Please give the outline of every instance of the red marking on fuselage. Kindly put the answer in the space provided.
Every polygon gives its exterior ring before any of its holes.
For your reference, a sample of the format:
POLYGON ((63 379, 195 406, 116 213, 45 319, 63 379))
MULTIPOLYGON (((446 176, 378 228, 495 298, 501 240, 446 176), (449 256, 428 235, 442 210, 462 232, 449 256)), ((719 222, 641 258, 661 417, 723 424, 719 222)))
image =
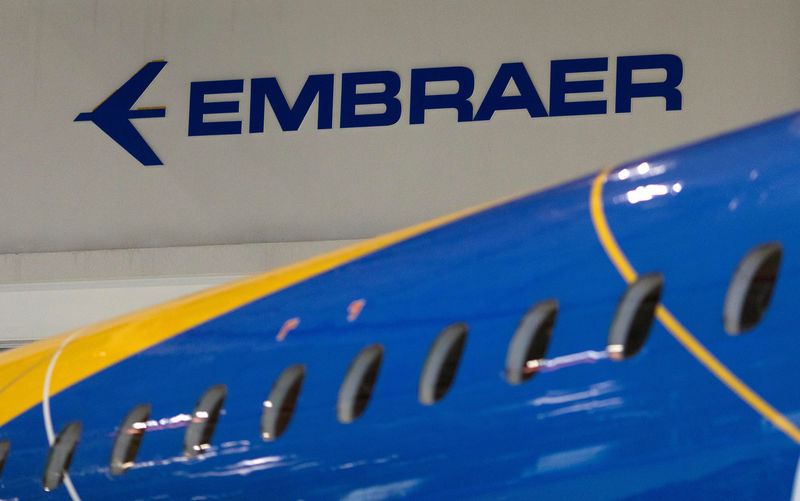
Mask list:
POLYGON ((347 321, 351 322, 355 321, 358 317, 363 309, 366 303, 366 299, 360 299, 352 301, 348 306, 347 309, 347 321))
POLYGON ((290 331, 298 327, 300 323, 300 319, 297 317, 287 319, 276 336, 276 340, 280 342, 284 340, 290 331))

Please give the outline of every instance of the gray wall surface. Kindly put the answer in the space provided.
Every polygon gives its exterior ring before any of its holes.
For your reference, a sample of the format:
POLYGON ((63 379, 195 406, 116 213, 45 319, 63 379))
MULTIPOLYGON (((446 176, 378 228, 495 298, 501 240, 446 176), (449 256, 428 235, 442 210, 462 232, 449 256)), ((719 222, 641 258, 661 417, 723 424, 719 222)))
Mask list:
POLYGON ((196 292, 240 278, 280 267, 355 243, 355 241, 319 241, 315 242, 226 245, 151 249, 136 249, 0 255, 0 350, 77 328, 196 292))
MULTIPOLYGON (((800 107, 800 2, 751 0, 646 2, 636 1, 363 1, 77 1, 3 0, 0 11, 0 253, 180 246, 363 238, 512 193, 542 188, 618 162, 800 107), (502 63, 523 61, 548 110, 551 60, 607 56, 610 64, 606 72, 572 74, 570 79, 604 79, 603 92, 571 95, 572 100, 606 99, 610 105, 608 114, 533 118, 523 110, 497 111, 490 121, 457 122, 455 110, 428 110, 424 124, 409 124, 409 87, 412 68, 465 65, 476 75, 472 102, 476 110, 502 63), (91 122, 72 122, 78 113, 90 111, 147 62, 164 58, 168 63, 135 105, 139 107, 166 106, 166 117, 132 121, 165 165, 145 168, 91 122), (283 132, 268 107, 264 133, 248 133, 250 78, 275 77, 292 103, 310 74, 335 73, 332 130, 316 128, 317 101, 297 131, 283 132), (666 112, 664 98, 635 99, 631 113, 614 113, 616 57, 658 53, 677 54, 683 61, 682 110, 666 112), (402 118, 391 127, 343 128, 338 127, 342 72, 392 70, 401 77, 402 118), (242 120, 243 135, 189 136, 187 132, 191 81, 244 79, 243 93, 206 97, 210 100, 241 100, 239 113, 210 116, 206 120, 242 120)), ((659 80, 658 71, 639 77, 659 80)))

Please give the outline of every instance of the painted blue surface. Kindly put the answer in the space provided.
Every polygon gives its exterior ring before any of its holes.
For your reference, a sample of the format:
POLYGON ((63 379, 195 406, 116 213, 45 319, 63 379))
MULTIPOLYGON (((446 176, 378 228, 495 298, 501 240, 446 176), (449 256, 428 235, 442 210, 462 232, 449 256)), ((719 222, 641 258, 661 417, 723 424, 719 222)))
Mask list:
MULTIPOLYGON (((84 430, 69 474, 83 499, 389 499, 403 496, 426 499, 560 499, 789 498, 800 448, 727 389, 657 323, 640 354, 623 362, 600 360, 541 373, 521 386, 509 386, 502 377, 506 350, 516 324, 532 303, 556 297, 561 305, 547 359, 605 348, 608 326, 625 285, 603 251, 588 215, 591 176, 478 214, 375 253, 247 305, 134 356, 51 398, 55 430, 80 419, 84 430), (229 394, 209 454, 200 459, 182 459, 183 428, 147 431, 134 468, 118 478, 109 475, 108 462, 114 431, 132 406, 149 401, 156 419, 190 413, 206 387, 226 383, 229 394), (441 329, 457 320, 469 324, 469 336, 452 390, 437 405, 423 406, 417 402, 418 377, 430 343, 441 329), (336 421, 336 396, 347 366, 361 348, 373 342, 385 346, 384 360, 369 407, 361 418, 346 426, 336 421), (307 375, 295 414, 287 433, 273 443, 262 442, 258 431, 262 405, 277 374, 294 362, 306 364, 307 375), (274 339, 285 320, 300 316, 301 324, 281 344, 274 339), (355 323, 346 321, 347 305, 362 297, 367 304, 355 323)), ((660 271, 666 277, 662 300, 691 332, 738 376, 792 421, 800 424, 800 390, 795 383, 800 348, 793 323, 800 268, 800 237, 794 220, 800 212, 800 114, 793 114, 740 132, 623 165, 610 176, 603 194, 607 217, 622 249, 639 272, 660 271), (757 328, 737 338, 724 334, 721 319, 724 293, 737 262, 750 247, 776 239, 784 245, 784 260, 771 307, 757 328), (653 198, 635 202, 644 191, 653 198)), ((65 488, 45 494, 40 481, 47 448, 40 405, 0 428, 0 437, 12 440, 12 451, 0 481, 0 497, 69 499, 65 488)))

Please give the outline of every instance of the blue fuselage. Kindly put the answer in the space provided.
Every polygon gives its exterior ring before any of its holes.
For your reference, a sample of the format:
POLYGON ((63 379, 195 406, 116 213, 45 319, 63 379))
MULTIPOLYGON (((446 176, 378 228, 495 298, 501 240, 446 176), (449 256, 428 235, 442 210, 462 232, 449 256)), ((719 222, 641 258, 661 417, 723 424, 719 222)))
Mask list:
MULTIPOLYGON (((131 356, 49 398, 54 431, 79 420, 84 428, 68 475, 81 499, 391 499, 397 497, 448 499, 671 499, 682 497, 790 499, 800 449, 796 442, 716 376, 658 320, 641 352, 619 363, 605 357, 608 328, 626 284, 603 246, 589 202, 598 177, 593 176, 496 206, 377 251, 239 307, 131 356), (504 376, 505 355, 518 321, 533 303, 555 297, 560 306, 544 370, 522 385, 508 385, 504 376), (431 342, 445 326, 464 321, 470 330, 453 385, 442 400, 426 407, 418 402, 418 380, 431 342), (376 342, 384 347, 383 361, 366 412, 352 423, 342 425, 336 418, 337 395, 349 363, 362 348, 376 342), (291 364, 305 364, 306 378, 288 431, 274 442, 263 442, 259 430, 263 404, 276 377, 291 364), (203 392, 215 383, 227 385, 227 399, 209 450, 195 460, 183 457, 185 419, 203 392), (109 456, 117 427, 131 407, 151 403, 153 426, 149 426, 132 469, 121 476, 109 474, 109 456), (292 317, 297 326, 275 337, 292 317), (364 307, 354 314, 347 308, 359 299, 364 307)), ((624 256, 639 273, 658 271, 664 276, 662 303, 705 349, 790 422, 800 424, 800 387, 794 383, 800 351, 793 324, 800 278, 800 236, 795 219, 800 213, 800 114, 793 114, 756 127, 613 168, 599 188, 604 216, 624 256), (738 260, 751 248, 767 241, 780 241, 785 254, 771 305, 758 327, 738 337, 725 334, 721 306, 738 260)), ((12 445, 0 482, 0 497, 70 499, 65 487, 46 494, 40 481, 48 449, 41 403, 0 427, 0 436, 12 445)))

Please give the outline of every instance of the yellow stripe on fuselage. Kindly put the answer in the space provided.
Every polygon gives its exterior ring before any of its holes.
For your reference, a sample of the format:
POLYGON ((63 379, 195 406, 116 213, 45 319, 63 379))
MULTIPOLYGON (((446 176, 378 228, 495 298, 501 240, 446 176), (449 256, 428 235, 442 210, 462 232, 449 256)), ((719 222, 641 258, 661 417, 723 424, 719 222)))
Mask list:
POLYGON ((78 334, 63 349, 52 377, 50 396, 55 394, 104 369, 152 346, 264 296, 278 291, 374 252, 516 198, 510 197, 502 200, 478 206, 378 237, 292 265, 155 306, 141 311, 47 339, 0 354, 0 427, 40 402, 43 384, 49 360, 67 336, 78 334))
MULTIPOLYGON (((656 317, 668 332, 694 357, 734 393, 758 413, 795 442, 800 444, 800 430, 782 414, 742 381, 694 337, 662 303, 656 307, 656 317)), ((590 215, 600 243, 614 266, 625 281, 630 284, 636 280, 638 275, 616 240, 609 226, 604 210, 602 199, 602 191, 611 169, 606 169, 597 176, 592 185, 590 196, 590 215)))

